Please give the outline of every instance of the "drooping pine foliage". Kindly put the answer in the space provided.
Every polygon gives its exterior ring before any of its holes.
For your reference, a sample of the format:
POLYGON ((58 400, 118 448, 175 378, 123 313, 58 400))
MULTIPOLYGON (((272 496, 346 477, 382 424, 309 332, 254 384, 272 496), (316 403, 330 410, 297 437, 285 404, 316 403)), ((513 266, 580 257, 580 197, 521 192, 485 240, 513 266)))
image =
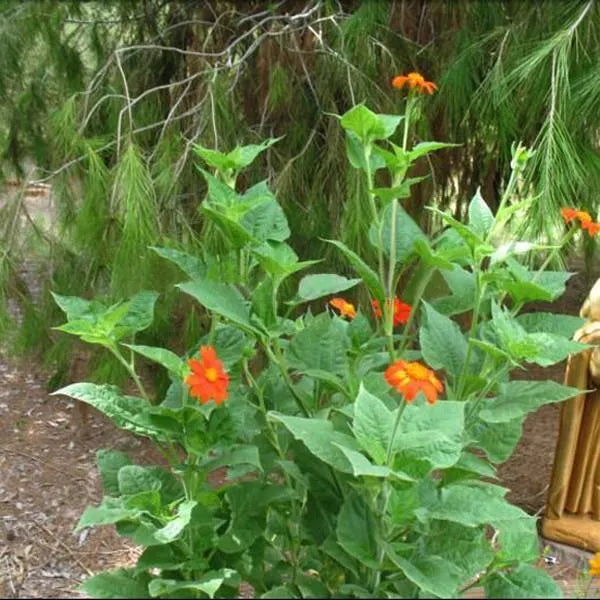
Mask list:
MULTIPOLYGON (((514 140, 536 148, 529 185, 519 192, 534 197, 524 228, 546 242, 560 225, 559 208, 568 203, 597 211, 596 192, 600 183, 599 127, 600 123, 600 8, 592 1, 498 1, 493 4, 477 1, 358 0, 343 3, 332 0, 235 1, 137 2, 21 2, 5 0, 0 12, 0 143, 3 175, 51 183, 58 219, 51 231, 20 217, 23 195, 18 193, 0 205, 0 315, 5 323, 7 298, 17 299, 24 312, 19 347, 47 349, 57 340, 46 329, 57 321, 47 292, 120 298, 145 287, 164 291, 178 276, 147 247, 159 244, 193 252, 200 235, 209 235, 197 208, 205 193, 195 165, 204 166, 192 150, 195 143, 224 150, 270 137, 283 137, 239 177, 238 186, 245 190, 266 172, 289 218, 296 248, 305 249, 305 258, 337 259, 320 239, 337 234, 352 247, 367 252, 368 207, 360 178, 346 163, 341 129, 330 113, 341 114, 360 101, 381 112, 398 113, 404 96, 390 87, 391 76, 416 69, 440 85, 440 91, 426 103, 428 130, 418 131, 419 137, 462 143, 460 147, 443 150, 413 174, 431 176, 415 187, 406 208, 426 226, 432 226, 423 205, 433 202, 461 216, 477 186, 492 208, 497 205, 514 140), (34 246, 40 258, 41 298, 34 302, 19 275, 19 266, 34 246)), ((175 328, 163 318, 176 300, 169 293, 163 296, 156 325, 147 335, 187 344, 197 336, 203 318, 178 299, 180 321, 175 328)), ((66 350, 55 347, 49 357, 68 356, 66 350)))

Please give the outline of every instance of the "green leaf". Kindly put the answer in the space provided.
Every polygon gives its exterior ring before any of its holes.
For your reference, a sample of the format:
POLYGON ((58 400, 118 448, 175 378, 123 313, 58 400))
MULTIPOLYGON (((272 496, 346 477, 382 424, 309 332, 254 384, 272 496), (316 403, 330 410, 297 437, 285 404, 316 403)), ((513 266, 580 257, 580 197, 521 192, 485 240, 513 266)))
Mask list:
POLYGON ((136 574, 133 569, 119 568, 113 570, 100 573, 90 577, 82 583, 81 587, 90 597, 102 599, 121 598, 149 598, 148 585, 151 578, 147 573, 142 573, 136 574))
POLYGON ((395 566, 399 568, 406 577, 417 586, 426 595, 430 594, 435 597, 446 598, 456 597, 456 588, 460 580, 455 570, 450 569, 448 563, 438 556, 422 557, 418 556, 410 561, 398 555, 390 544, 385 544, 385 551, 387 556, 395 566))
POLYGON ((480 193, 480 188, 478 188, 469 205, 468 209, 469 223, 469 227, 480 236, 485 237, 494 226, 495 219, 493 214, 488 205, 482 197, 480 193))
POLYGON ((499 395, 495 398, 486 398, 484 408, 479 411, 480 418, 489 423, 505 423, 524 416, 545 404, 559 402, 583 393, 580 389, 562 385, 552 381, 540 381, 518 380, 509 382, 501 386, 499 395))
POLYGON ((350 463, 352 467, 354 477, 363 476, 377 477, 380 478, 393 477, 402 481, 413 481, 412 477, 400 471, 395 471, 385 466, 373 465, 364 455, 357 451, 346 448, 334 442, 333 444, 339 447, 350 463))
MULTIPOLYGON (((427 237, 411 217, 407 213, 402 206, 397 205, 396 210, 396 236, 395 243, 396 259, 399 263, 403 263, 412 253, 416 251, 415 244, 419 239, 424 243, 428 243, 427 237)), ((382 212, 382 249, 387 256, 390 256, 391 233, 392 205, 387 205, 382 212)), ((377 228, 375 224, 371 224, 369 231, 369 240, 373 246, 377 248, 379 244, 377 228)))
POLYGON ((210 598, 214 598, 215 593, 219 590, 224 583, 235 588, 239 587, 240 582, 240 578, 236 571, 229 569, 220 569, 220 570, 207 572, 199 579, 192 580, 156 578, 151 581, 148 587, 151 597, 169 597, 177 592, 180 592, 173 597, 190 597, 189 593, 204 593, 210 598), (187 594, 183 593, 187 590, 187 594))
POLYGON ((240 218, 240 223, 254 240, 261 242, 268 240, 282 242, 286 240, 291 234, 285 213, 264 181, 250 188, 243 196, 242 200, 252 200, 253 206, 240 218))
POLYGON ((385 293, 378 276, 376 272, 371 269, 356 253, 351 250, 343 243, 336 240, 326 240, 325 241, 334 245, 339 248, 357 273, 363 280, 365 284, 373 296, 378 299, 383 300, 385 296, 385 293))
POLYGON ((105 495, 112 496, 116 496, 119 494, 118 473, 121 467, 132 464, 130 459, 125 453, 115 450, 99 449, 96 453, 96 461, 101 477, 105 495))
POLYGON ((145 399, 129 396, 124 396, 115 386, 107 385, 98 385, 90 383, 77 383, 65 387, 52 393, 51 395, 65 395, 89 404, 104 413, 110 418, 121 428, 143 435, 154 437, 160 432, 152 426, 145 416, 151 405, 145 399))
POLYGON ((293 337, 287 349, 286 355, 289 366, 303 372, 311 370, 327 371, 333 374, 343 375, 346 371, 348 362, 346 355, 346 350, 349 346, 349 342, 342 327, 343 323, 338 323, 326 313, 322 313, 310 321, 307 327, 293 337))
POLYGON ((529 333, 542 332, 568 338, 572 338, 576 330, 583 326, 585 319, 573 315, 557 314, 546 312, 532 312, 519 315, 515 320, 529 333))
POLYGON ((430 506, 429 510, 431 518, 458 523, 468 527, 473 527, 493 523, 499 523, 505 520, 520 518, 526 515, 522 510, 510 504, 504 497, 508 489, 492 484, 469 480, 450 484, 441 489, 439 499, 436 505, 430 506))
POLYGON ((263 472, 263 468, 260 460, 260 456, 258 447, 253 445, 242 445, 238 447, 229 449, 218 456, 207 461, 202 464, 203 468, 212 471, 224 466, 231 467, 243 464, 250 465, 254 467, 261 472, 263 472))
POLYGON ((421 177, 406 178, 398 187, 375 188, 370 191, 384 202, 389 202, 394 199, 406 198, 411 196, 411 187, 416 184, 428 178, 428 176, 419 176, 421 177))
POLYGON ((297 296, 298 300, 305 302, 311 301, 321 297, 341 292, 351 288, 359 283, 362 279, 350 279, 334 274, 315 274, 303 277, 300 281, 297 296))
POLYGON ((436 310, 427 302, 423 301, 424 324, 420 327, 419 338, 424 360, 434 369, 444 368, 448 373, 456 377, 461 374, 466 360, 467 350, 467 342, 458 325, 453 321, 436 310))
POLYGON ((361 103, 348 111, 340 118, 340 123, 345 130, 351 131, 358 136, 363 143, 370 142, 379 139, 385 139, 391 136, 395 131, 403 116, 377 114, 373 112, 361 103))
POLYGON ((396 461, 402 465, 404 470, 412 475, 411 468, 411 462, 415 460, 428 462, 431 468, 448 468, 454 465, 459 460, 463 446, 464 420, 464 402, 458 402, 444 400, 431 405, 412 403, 405 407, 394 443, 394 450, 400 454, 396 461))
POLYGON ((193 151, 204 160, 208 165, 221 171, 225 171, 230 170, 237 171, 251 164, 256 158, 261 153, 282 138, 270 138, 265 140, 259 144, 252 144, 244 146, 237 146, 228 153, 225 153, 207 148, 199 144, 193 144, 193 151))
POLYGON ((218 282, 205 280, 198 280, 176 285, 183 291, 192 296, 208 309, 236 323, 245 329, 257 334, 261 333, 250 323, 249 309, 241 294, 234 286, 218 282))
POLYGON ((493 573, 485 582, 485 597, 490 599, 497 598, 515 599, 530 598, 562 598, 563 595, 559 587, 552 577, 543 570, 530 565, 522 564, 510 571, 493 573))
POLYGON ((380 399, 368 392, 361 383, 359 391, 354 407, 353 431, 356 439, 362 448, 370 454, 376 464, 382 465, 386 462, 387 450, 390 442, 395 416, 380 399))
POLYGON ((64 296, 51 292, 54 299, 57 304, 66 315, 69 322, 70 321, 88 318, 94 319, 98 315, 103 312, 104 312, 105 308, 102 304, 96 301, 90 301, 74 296, 64 296))
POLYGON ((131 464, 123 466, 118 473, 118 481, 119 493, 122 495, 131 495, 150 490, 158 491, 162 486, 162 482, 151 469, 139 465, 131 464))
POLYGON ((155 539, 161 543, 169 543, 179 538, 184 530, 190 522, 192 511, 197 504, 196 500, 187 500, 178 505, 177 515, 172 519, 163 527, 155 532, 154 535, 155 539))
POLYGON ((175 264, 191 279, 201 279, 205 277, 206 273, 206 267, 203 261, 196 257, 175 249, 170 248, 154 247, 151 246, 150 249, 163 258, 175 264))
POLYGON ((121 521, 137 520, 141 512, 136 509, 125 508, 122 499, 105 496, 99 506, 88 506, 82 515, 75 529, 76 532, 91 526, 114 524, 121 521))
POLYGON ((469 433, 474 439, 475 445, 483 450, 491 462, 498 464, 503 463, 509 458, 521 437, 522 433, 522 417, 505 422, 499 423, 489 423, 479 420, 472 424, 469 429, 469 433))
POLYGON ((186 364, 179 356, 167 349, 142 345, 122 344, 137 353, 151 360, 160 364, 179 377, 184 377, 186 370, 186 364))
POLYGON ((127 330, 127 333, 141 331, 147 328, 152 324, 154 316, 154 306, 159 294, 153 291, 142 291, 132 297, 128 304, 128 309, 124 317, 118 321, 119 325, 127 330))
POLYGON ((425 141, 417 144, 409 153, 409 159, 411 162, 422 156, 438 150, 444 148, 460 146, 462 144, 448 143, 439 142, 433 141, 425 141))
MULTIPOLYGON (((363 143, 357 135, 351 131, 347 130, 345 137, 345 146, 348 159, 353 168, 358 169, 367 170, 367 164, 365 156, 363 143)), ((386 163, 378 151, 378 147, 374 145, 373 151, 369 157, 369 166, 371 173, 375 173, 379 169, 385 167, 386 163)))
POLYGON ((432 306, 439 312, 448 316, 461 313, 470 310, 474 307, 476 296, 476 289, 475 274, 457 265, 454 265, 453 269, 441 271, 442 276, 453 295, 432 300, 432 306))
POLYGON ((336 531, 338 543, 346 552, 370 568, 379 568, 377 553, 378 545, 374 533, 378 530, 374 516, 369 507, 360 495, 352 491, 346 498, 338 516, 336 531))
POLYGON ((505 520, 499 523, 492 523, 495 528, 498 532, 498 536, 497 540, 500 550, 497 554, 497 559, 508 563, 513 561, 530 562, 536 561, 539 557, 539 549, 537 525, 536 524, 537 519, 529 515, 524 515, 518 518, 505 520))
POLYGON ((351 436, 335 430, 332 423, 327 420, 315 418, 305 418, 285 415, 274 411, 269 411, 268 417, 283 424, 293 436, 307 447, 311 453, 338 470, 347 473, 352 473, 353 469, 344 453, 340 450, 340 446, 354 450, 359 450, 356 442, 351 436))

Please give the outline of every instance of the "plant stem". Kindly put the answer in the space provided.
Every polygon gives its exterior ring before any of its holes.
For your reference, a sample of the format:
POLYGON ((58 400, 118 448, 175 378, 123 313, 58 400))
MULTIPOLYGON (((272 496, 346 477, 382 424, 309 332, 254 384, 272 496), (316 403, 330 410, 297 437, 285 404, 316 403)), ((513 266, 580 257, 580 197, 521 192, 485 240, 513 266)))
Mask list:
POLYGON ((144 387, 135 370, 134 364, 132 359, 131 363, 127 362, 119 351, 115 346, 110 345, 106 346, 120 363, 125 367, 127 371, 134 381, 143 398, 149 402, 150 402, 149 396, 146 392, 144 387))
POLYGON ((424 274, 418 286, 409 315, 409 317, 404 329, 399 351, 400 355, 406 350, 409 334, 416 315, 416 311, 420 301, 434 272, 434 267, 429 267, 424 274))
POLYGON ((378 269, 381 283, 383 287, 385 287, 384 264, 383 255, 382 224, 380 220, 375 201, 375 197, 371 190, 373 189, 373 176, 371 170, 370 158, 371 156, 371 145, 369 144, 364 147, 363 155, 365 162, 365 170, 367 182, 367 191, 373 219, 373 225, 376 227, 378 235, 377 253, 378 261, 378 269))

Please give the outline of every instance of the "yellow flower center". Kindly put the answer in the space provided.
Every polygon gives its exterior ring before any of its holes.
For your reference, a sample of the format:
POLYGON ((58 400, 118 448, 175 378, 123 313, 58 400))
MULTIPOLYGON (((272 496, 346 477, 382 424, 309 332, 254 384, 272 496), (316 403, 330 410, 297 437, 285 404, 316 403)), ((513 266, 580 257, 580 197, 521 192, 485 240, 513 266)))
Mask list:
POLYGON ((205 376, 208 381, 212 383, 216 382, 218 378, 218 374, 217 370, 213 367, 210 367, 205 370, 205 376))
POLYGON ((427 368, 420 364, 415 362, 406 364, 405 368, 407 373, 411 379, 424 380, 428 380, 431 372, 427 368))

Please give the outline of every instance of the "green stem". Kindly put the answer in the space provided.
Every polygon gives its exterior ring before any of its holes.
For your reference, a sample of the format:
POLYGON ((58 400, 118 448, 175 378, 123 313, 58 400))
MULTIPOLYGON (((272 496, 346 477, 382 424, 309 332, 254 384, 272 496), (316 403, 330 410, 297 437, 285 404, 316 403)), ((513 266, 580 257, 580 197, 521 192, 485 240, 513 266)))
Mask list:
POLYGON ((408 337, 417 312, 417 308, 434 272, 434 267, 429 267, 424 274, 418 286, 410 312, 409 317, 404 329, 399 351, 400 355, 407 349, 408 337))
POLYGON ((469 330, 465 360, 461 374, 457 386, 457 397, 459 400, 464 391, 468 369, 473 347, 472 339, 474 338, 478 323, 482 300, 485 293, 486 283, 482 284, 479 270, 477 270, 475 279, 476 283, 476 302, 473 310, 471 326, 469 330))
POLYGON ((135 370, 132 358, 132 363, 128 363, 116 347, 111 345, 112 346, 106 346, 109 350, 125 368, 134 381, 143 398, 150 402, 149 396, 146 392, 144 387, 135 370))
MULTIPOLYGON (((402 415, 406 407, 407 401, 403 400, 397 412, 392 431, 388 444, 385 463, 388 468, 392 468, 394 454, 393 450, 395 440, 401 420, 402 415)), ((380 510, 380 522, 383 528, 386 529, 385 520, 387 506, 391 493, 389 481, 385 479, 382 486, 382 489, 378 498, 378 502, 380 510)), ((381 567, 383 562, 384 554, 383 543, 378 548, 377 562, 379 567, 373 572, 372 583, 372 587, 374 594, 381 583, 381 567)), ((383 539, 387 539, 388 532, 384 531, 383 539)))
POLYGON ((385 287, 384 265, 383 254, 382 224, 380 220, 375 201, 375 197, 371 190, 373 189, 373 176, 371 170, 370 160, 371 152, 371 145, 369 144, 364 147, 363 154, 365 165, 365 170, 367 181, 367 189, 369 201, 373 219, 373 223, 377 230, 378 236, 377 252, 378 264, 378 270, 382 286, 385 287))

